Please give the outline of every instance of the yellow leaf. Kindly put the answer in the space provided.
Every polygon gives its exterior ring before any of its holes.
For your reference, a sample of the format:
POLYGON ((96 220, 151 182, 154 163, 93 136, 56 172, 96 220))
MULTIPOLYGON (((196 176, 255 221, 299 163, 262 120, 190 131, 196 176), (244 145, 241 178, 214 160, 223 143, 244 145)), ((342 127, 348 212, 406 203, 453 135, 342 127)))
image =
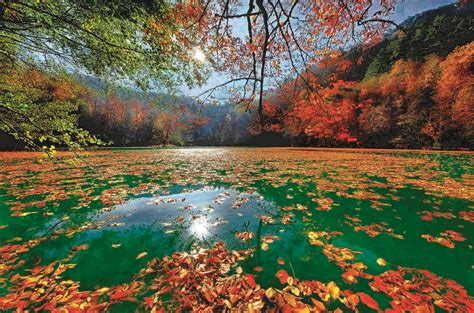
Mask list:
POLYGON ((382 266, 386 266, 387 265, 386 261, 382 258, 378 258, 376 261, 378 265, 382 266))
POLYGON ((289 286, 293 285, 294 281, 293 277, 289 276, 287 280, 288 285, 291 285, 289 286))
POLYGON ((117 248, 121 247, 121 244, 112 244, 112 248, 117 248))
POLYGON ((320 246, 324 246, 324 243, 322 241, 315 239, 310 239, 310 244, 313 245, 320 246))
POLYGON ((327 286, 329 293, 333 299, 337 299, 339 297, 340 291, 339 287, 332 281, 331 281, 327 286))
POLYGON ((106 287, 99 289, 94 292, 101 295, 104 294, 109 291, 110 288, 106 287))
POLYGON ((299 296, 300 295, 300 291, 299 289, 295 287, 291 287, 290 289, 292 293, 296 296, 299 296))
POLYGON ((329 293, 325 293, 324 296, 321 296, 321 299, 326 302, 329 301, 329 300, 331 297, 329 293))
POLYGON ((284 298, 287 303, 293 307, 295 307, 297 303, 295 297, 288 293, 284 293, 284 298))
POLYGON ((273 297, 275 294, 275 292, 273 288, 268 288, 265 292, 266 297, 269 299, 273 298, 273 297))

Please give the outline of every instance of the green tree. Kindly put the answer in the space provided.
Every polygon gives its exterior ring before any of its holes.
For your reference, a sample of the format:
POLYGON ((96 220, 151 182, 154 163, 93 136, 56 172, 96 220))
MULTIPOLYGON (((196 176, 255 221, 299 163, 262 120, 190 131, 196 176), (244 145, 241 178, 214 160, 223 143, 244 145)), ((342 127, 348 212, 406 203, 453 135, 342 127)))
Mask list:
MULTIPOLYGON (((108 81, 129 84, 144 88, 163 88, 168 90, 184 83, 190 84, 202 82, 206 72, 201 70, 202 65, 191 57, 193 52, 189 35, 185 41, 176 36, 180 25, 174 14, 175 4, 164 0, 145 0, 139 1, 121 0, 0 0, 0 82, 1 86, 0 117, 1 129, 30 145, 38 146, 39 142, 44 141, 45 132, 49 132, 48 141, 59 143, 54 139, 61 132, 62 144, 74 149, 84 144, 80 139, 86 135, 71 121, 76 118, 72 115, 65 125, 66 115, 75 113, 78 103, 69 99, 62 101, 45 101, 46 90, 42 90, 39 98, 34 96, 37 90, 23 84, 16 84, 9 79, 12 73, 20 75, 32 69, 37 69, 52 77, 62 75, 65 69, 70 73, 90 74, 108 81), (47 126, 42 118, 46 107, 50 110, 52 121, 47 126), (22 121, 17 120, 22 115, 22 121)), ((51 94, 48 98, 55 99, 51 94)))
POLYGON ((22 141, 30 147, 44 150, 50 153, 54 152, 55 145, 65 146, 72 150, 78 150, 84 146, 105 144, 86 131, 77 127, 77 113, 87 90, 76 84, 67 77, 53 79, 37 70, 16 70, 8 72, 8 76, 3 75, 0 85, 0 130, 11 135, 16 139, 22 141))

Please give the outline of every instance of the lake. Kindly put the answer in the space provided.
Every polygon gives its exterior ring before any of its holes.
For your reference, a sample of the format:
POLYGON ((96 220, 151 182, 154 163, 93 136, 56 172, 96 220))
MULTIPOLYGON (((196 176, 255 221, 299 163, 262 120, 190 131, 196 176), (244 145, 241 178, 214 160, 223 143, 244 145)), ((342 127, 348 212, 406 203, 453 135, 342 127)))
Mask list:
POLYGON ((282 148, 177 148, 173 149, 116 149, 80 153, 80 161, 69 153, 60 153, 54 163, 36 153, 22 152, 0 153, 0 309, 37 308, 48 310, 59 307, 117 311, 174 309, 214 310, 226 308, 287 311, 369 309, 474 310, 474 256, 473 252, 474 228, 474 154, 465 152, 282 148))

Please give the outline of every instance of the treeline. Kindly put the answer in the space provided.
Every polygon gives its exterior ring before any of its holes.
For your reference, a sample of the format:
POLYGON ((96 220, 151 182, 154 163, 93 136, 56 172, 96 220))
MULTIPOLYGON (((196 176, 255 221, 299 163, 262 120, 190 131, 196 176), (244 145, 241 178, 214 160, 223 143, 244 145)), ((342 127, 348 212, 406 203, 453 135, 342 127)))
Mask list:
POLYGON ((267 97, 265 107, 267 122, 263 128, 256 122, 253 126, 254 133, 280 134, 294 145, 317 146, 353 146, 391 148, 428 148, 441 149, 474 148, 474 115, 473 88, 474 36, 473 5, 468 5, 461 9, 451 5, 427 12, 410 19, 402 25, 406 31, 391 34, 377 45, 370 47, 357 47, 339 57, 327 58, 321 63, 316 75, 308 73, 286 83, 267 97))
POLYGON ((247 112, 240 111, 231 105, 211 105, 201 104, 188 97, 153 94, 146 94, 126 89, 108 89, 97 80, 89 77, 74 79, 66 73, 53 77, 39 70, 19 67, 0 73, 4 84, 0 84, 2 107, 0 107, 2 122, 0 126, 0 150, 23 149, 26 143, 31 147, 45 150, 51 147, 62 147, 77 148, 79 144, 86 146, 106 143, 112 146, 212 145, 240 145, 248 141, 249 135, 248 127, 251 117, 247 112), (25 133, 17 131, 24 128, 25 133), (32 116, 26 114, 34 112, 32 116))
POLYGON ((249 138, 248 128, 250 117, 247 113, 239 111, 230 105, 208 105, 200 104, 187 97, 155 96, 146 100, 115 96, 101 97, 89 97, 85 103, 81 112, 79 122, 81 127, 88 130, 103 140, 111 143, 115 146, 142 146, 165 145, 238 145, 243 143, 249 138))
POLYGON ((292 138, 295 145, 344 146, 451 149, 458 148, 472 148, 474 144, 474 115, 473 94, 474 78, 473 74, 474 42, 457 48, 445 58, 435 55, 431 55, 425 58, 424 62, 419 62, 409 59, 396 61, 388 72, 370 77, 360 82, 341 80, 336 71, 324 79, 310 75, 284 85, 280 91, 268 98, 265 104, 265 113, 270 122, 265 127, 266 131, 280 132, 292 138))

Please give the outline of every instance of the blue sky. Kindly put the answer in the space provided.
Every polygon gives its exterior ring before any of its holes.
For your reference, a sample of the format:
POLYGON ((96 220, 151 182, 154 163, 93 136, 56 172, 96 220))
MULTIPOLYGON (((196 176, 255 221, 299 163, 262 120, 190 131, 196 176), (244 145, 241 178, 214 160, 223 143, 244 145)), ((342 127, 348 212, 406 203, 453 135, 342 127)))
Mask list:
MULTIPOLYGON (((433 9, 441 6, 450 4, 456 2, 455 0, 402 0, 397 6, 392 19, 397 22, 402 22, 407 18, 415 15, 427 10, 433 9)), ((186 86, 181 89, 184 95, 191 96, 195 96, 206 90, 224 82, 228 79, 221 74, 215 73, 210 78, 204 86, 198 88, 188 89, 186 86)), ((244 22, 241 27, 246 31, 247 26, 244 22)), ((234 29, 239 26, 234 25, 234 29)), ((239 28, 235 30, 239 33, 239 28)))

